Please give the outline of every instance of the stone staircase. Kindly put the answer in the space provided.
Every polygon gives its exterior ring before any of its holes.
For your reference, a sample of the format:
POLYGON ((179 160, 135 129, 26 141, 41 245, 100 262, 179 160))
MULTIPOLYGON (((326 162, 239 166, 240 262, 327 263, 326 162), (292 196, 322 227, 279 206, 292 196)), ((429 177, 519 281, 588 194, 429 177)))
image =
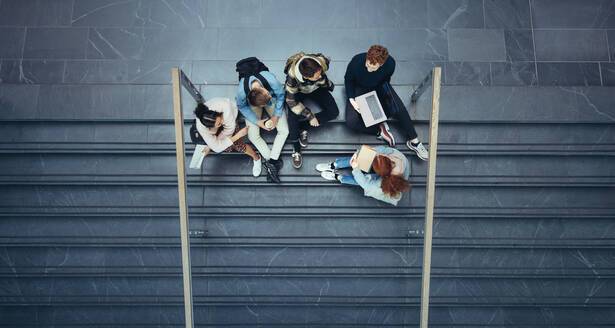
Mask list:
MULTIPOLYGON (((442 86, 431 291, 430 327, 606 327, 615 322, 615 151, 615 100, 609 87, 442 86)), ((175 156, 170 85, 164 84, 1 84, 0 169, 0 327, 182 327, 183 310, 175 156)), ((411 191, 394 207, 363 196, 359 189, 324 181, 312 167, 351 152, 360 144, 380 144, 373 136, 357 135, 343 126, 343 108, 339 119, 311 134, 302 169, 294 170, 289 162, 290 146, 285 146, 281 185, 267 184, 264 176, 252 178, 250 158, 239 154, 213 154, 206 158, 202 170, 188 170, 188 199, 191 229, 207 233, 191 237, 195 322, 198 327, 417 327, 419 320, 426 165, 401 144, 396 147, 412 159, 411 191)), ((427 92, 411 110, 419 135, 428 145, 430 98, 427 92)), ((206 98, 217 96, 234 97, 234 84, 198 84, 206 98)), ((191 114, 192 99, 184 93, 186 125, 191 114)), ((410 85, 395 85, 406 102, 410 85)), ((343 86, 334 91, 338 104, 343 104, 343 86)), ((187 144, 189 156, 194 146, 187 144)))

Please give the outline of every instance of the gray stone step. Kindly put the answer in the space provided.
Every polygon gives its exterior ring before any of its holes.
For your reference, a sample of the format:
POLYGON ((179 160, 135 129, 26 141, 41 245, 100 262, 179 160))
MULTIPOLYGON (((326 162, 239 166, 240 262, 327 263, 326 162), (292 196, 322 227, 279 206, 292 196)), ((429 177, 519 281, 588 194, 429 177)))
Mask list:
MULTIPOLYGON (((402 247, 376 248, 350 247, 352 253, 342 248, 314 247, 297 248, 281 246, 246 248, 219 247, 205 248, 196 247, 192 249, 193 276, 198 277, 241 278, 250 277, 342 277, 363 278, 378 277, 421 278, 422 249, 402 247)), ((596 278, 615 279, 615 268, 609 259, 612 249, 541 249, 493 248, 489 249, 453 248, 434 248, 432 258, 432 276, 441 278, 546 279, 596 278)), ((138 276, 159 277, 177 276, 181 274, 179 247, 173 249, 147 246, 126 248, 106 247, 32 247, 28 249, 17 247, 1 247, 4 261, 12 266, 1 268, 0 273, 3 277, 111 277, 134 277, 138 276)))
MULTIPOLYGON (((548 155, 540 151, 533 155, 501 155, 488 152, 487 154, 473 155, 456 154, 449 157, 445 152, 439 160, 437 186, 486 186, 497 187, 517 185, 524 186, 563 186, 574 187, 593 186, 598 187, 612 185, 614 181, 612 177, 615 157, 607 156, 594 156, 591 161, 584 156, 566 156, 561 153, 548 155)), ((119 155, 91 154, 87 155, 65 154, 48 154, 42 155, 20 154, 7 157, 0 157, 0 167, 4 173, 0 177, 0 184, 35 185, 72 184, 83 185, 175 185, 177 180, 174 155, 119 155)), ((210 155, 200 170, 189 169, 187 178, 190 185, 235 185, 247 187, 256 184, 261 185, 265 182, 263 177, 254 178, 251 173, 252 161, 246 156, 210 155)), ((292 168, 290 160, 284 156, 285 166, 280 173, 285 185, 313 185, 332 186, 329 182, 323 180, 314 168, 317 163, 330 161, 337 157, 346 156, 342 150, 315 151, 311 149, 304 152, 304 166, 299 170, 292 168)), ((406 150, 412 167, 411 183, 415 186, 423 186, 426 181, 426 164, 415 157, 412 152, 406 150)))
MULTIPOLYGON (((384 207, 390 215, 422 209, 425 203, 425 192, 423 187, 415 187, 405 194, 396 207, 365 197, 359 187, 335 185, 331 186, 314 185, 306 186, 277 186, 271 184, 262 190, 262 186, 248 187, 221 187, 217 186, 193 187, 188 188, 188 203, 197 213, 206 212, 219 215, 281 214, 298 215, 302 213, 357 214, 375 214, 384 207)), ((571 189, 564 187, 550 187, 536 188, 526 187, 474 188, 470 190, 464 187, 440 187, 437 194, 436 207, 438 214, 498 213, 502 214, 517 213, 554 213, 568 214, 576 212, 601 213, 612 211, 614 188, 593 188, 583 187, 571 189)), ((37 213, 60 210, 95 212, 99 210, 107 212, 106 206, 117 210, 155 213, 159 210, 166 211, 177 207, 177 195, 175 187, 145 186, 69 186, 8 186, 0 192, 0 206, 6 211, 30 211, 37 213)))
MULTIPOLYGON (((441 93, 440 120, 445 121, 516 122, 543 122, 547 121, 568 122, 611 122, 615 120, 612 87, 513 87, 444 86, 441 93)), ((72 119, 172 119, 172 98, 171 87, 167 85, 134 85, 128 86, 104 85, 11 85, 1 84, 0 91, 2 110, 0 119, 72 119)), ((421 120, 428 119, 431 108, 431 97, 421 97, 414 110, 409 105, 410 86, 397 85, 396 88, 405 104, 410 108, 412 117, 421 120)), ((218 97, 228 97, 234 99, 236 92, 236 85, 205 85, 201 88, 205 98, 218 97)), ((339 119, 344 120, 345 96, 343 88, 338 86, 333 93, 341 113, 339 119)), ((184 118, 192 118, 192 110, 195 104, 192 98, 184 91, 184 118)))

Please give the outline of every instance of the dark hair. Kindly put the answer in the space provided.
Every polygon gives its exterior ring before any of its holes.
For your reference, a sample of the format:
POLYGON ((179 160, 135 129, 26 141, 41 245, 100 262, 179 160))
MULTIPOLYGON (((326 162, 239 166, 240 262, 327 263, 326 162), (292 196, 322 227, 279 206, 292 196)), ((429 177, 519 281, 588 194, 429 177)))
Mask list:
POLYGON ((381 187, 384 193, 393 197, 397 197, 401 193, 409 190, 409 182, 400 176, 390 174, 394 166, 394 164, 387 156, 379 155, 375 157, 372 166, 375 173, 382 177, 381 187))
POLYGON ((322 69, 322 68, 319 63, 315 60, 311 58, 305 58, 300 62, 299 67, 299 72, 305 77, 311 77, 320 70, 322 69))
POLYGON ((271 97, 271 96, 265 89, 259 88, 254 88, 248 93, 247 98, 248 103, 254 106, 265 106, 270 101, 271 97))
POLYGON ((209 128, 214 127, 216 119, 222 115, 223 113, 210 110, 206 105, 202 103, 198 103, 194 111, 195 115, 204 126, 209 128))

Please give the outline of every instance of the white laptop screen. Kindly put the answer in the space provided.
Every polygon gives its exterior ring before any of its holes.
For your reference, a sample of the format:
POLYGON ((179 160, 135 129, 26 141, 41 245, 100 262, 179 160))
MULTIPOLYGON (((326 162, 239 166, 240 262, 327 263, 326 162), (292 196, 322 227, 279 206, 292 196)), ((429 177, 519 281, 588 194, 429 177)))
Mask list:
POLYGON ((360 109, 362 119, 366 127, 385 121, 387 118, 382 108, 377 95, 376 91, 371 91, 367 93, 356 97, 355 99, 360 109))

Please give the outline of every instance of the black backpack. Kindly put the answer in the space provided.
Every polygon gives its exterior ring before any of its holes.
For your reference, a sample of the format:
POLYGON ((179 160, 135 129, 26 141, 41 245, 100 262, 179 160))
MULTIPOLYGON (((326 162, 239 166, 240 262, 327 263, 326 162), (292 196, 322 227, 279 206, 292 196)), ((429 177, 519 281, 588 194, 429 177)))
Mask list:
POLYGON ((250 92, 249 85, 248 86, 250 76, 255 76, 261 83, 266 90, 271 91, 272 89, 268 82, 260 73, 260 72, 269 70, 262 62, 255 57, 249 57, 236 62, 236 70, 238 73, 238 80, 244 79, 243 85, 246 96, 250 92))
POLYGON ((192 124, 190 128, 190 137, 193 143, 197 144, 206 145, 206 143, 202 137, 201 136, 196 127, 196 119, 192 124))

